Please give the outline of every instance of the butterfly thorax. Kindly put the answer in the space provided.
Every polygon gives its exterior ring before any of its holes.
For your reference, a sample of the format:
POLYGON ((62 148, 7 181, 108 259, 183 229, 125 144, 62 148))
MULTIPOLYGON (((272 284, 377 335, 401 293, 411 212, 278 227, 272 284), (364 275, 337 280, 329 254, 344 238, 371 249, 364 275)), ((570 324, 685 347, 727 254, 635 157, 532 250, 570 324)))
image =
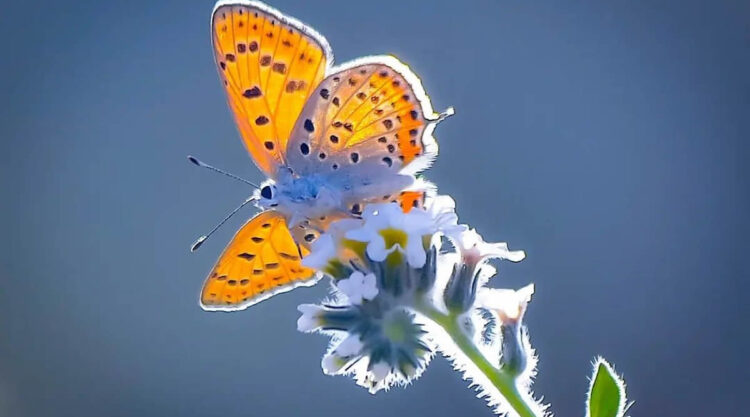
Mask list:
POLYGON ((268 184, 273 188, 272 198, 260 198, 258 205, 264 209, 273 209, 283 213, 292 226, 297 224, 306 219, 321 217, 336 211, 340 211, 342 207, 342 193, 331 185, 323 175, 312 174, 307 176, 281 175, 277 178, 277 182, 268 184))

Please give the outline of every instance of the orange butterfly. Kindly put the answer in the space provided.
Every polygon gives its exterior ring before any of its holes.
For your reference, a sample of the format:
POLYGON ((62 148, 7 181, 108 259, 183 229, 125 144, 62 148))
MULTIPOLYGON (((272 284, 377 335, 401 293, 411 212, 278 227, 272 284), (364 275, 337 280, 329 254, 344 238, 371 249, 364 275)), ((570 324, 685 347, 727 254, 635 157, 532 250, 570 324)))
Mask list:
POLYGON ((390 56, 366 57, 332 68, 333 55, 325 38, 309 27, 260 2, 234 0, 217 2, 212 16, 212 33, 215 58, 221 79, 244 144, 256 164, 269 178, 251 198, 262 211, 240 228, 206 279, 199 302, 205 310, 240 310, 276 294, 300 286, 313 285, 318 279, 314 271, 301 265, 301 260, 309 251, 309 246, 332 220, 359 215, 366 203, 398 200, 406 210, 421 203, 428 186, 426 182, 414 180, 416 173, 428 167, 437 153, 437 144, 431 135, 436 123, 453 111, 435 114, 418 78, 407 66, 390 56))

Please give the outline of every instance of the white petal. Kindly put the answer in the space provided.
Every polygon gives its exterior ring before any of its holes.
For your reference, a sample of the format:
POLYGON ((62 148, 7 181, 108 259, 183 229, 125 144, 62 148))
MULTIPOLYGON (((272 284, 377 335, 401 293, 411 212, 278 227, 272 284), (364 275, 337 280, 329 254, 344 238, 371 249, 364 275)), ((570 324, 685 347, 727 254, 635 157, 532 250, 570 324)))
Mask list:
POLYGON ((515 262, 523 260, 526 254, 522 251, 509 251, 507 243, 489 243, 485 242, 475 229, 468 229, 454 236, 450 236, 459 250, 465 262, 476 264, 487 258, 493 258, 506 259, 515 262))
POLYGON ((345 233, 345 237, 349 239, 358 241, 363 242, 368 242, 378 235, 375 231, 370 229, 366 227, 359 228, 350 230, 345 233))
POLYGON ((347 336, 335 349, 335 353, 340 356, 345 358, 359 354, 363 346, 363 345, 358 335, 353 334, 347 336))
POLYGON ((309 332, 317 328, 320 324, 319 319, 319 315, 322 310, 320 307, 312 304, 303 304, 298 306, 298 311, 302 313, 297 322, 297 327, 298 331, 303 332, 309 332))
POLYGON ((438 214, 450 212, 455 212, 456 205, 454 200, 448 195, 437 195, 428 201, 427 208, 430 213, 438 214))
POLYGON ((390 373, 391 369, 390 365, 384 362, 378 362, 372 366, 371 372, 374 381, 377 382, 383 381, 390 373))
POLYGON ((519 262, 525 259, 526 253, 522 250, 518 250, 516 251, 508 251, 506 255, 505 254, 505 259, 509 260, 513 262, 519 262))
POLYGON ((336 283, 336 287, 346 296, 350 303, 355 304, 360 304, 361 302, 356 286, 350 279, 342 279, 336 283))
POLYGON ((314 269, 322 269, 332 260, 336 258, 336 249, 334 240, 332 236, 328 234, 323 234, 312 244, 311 251, 302 261, 302 265, 314 269))
POLYGON ((363 278, 362 298, 369 300, 373 300, 378 294, 377 281, 375 274, 371 273, 363 278))
POLYGON ((475 229, 468 229, 463 232, 459 234, 457 243, 459 247, 462 251, 470 250, 475 247, 478 243, 482 241, 481 236, 477 233, 475 229))
POLYGON ((321 362, 321 366, 323 371, 326 375, 334 375, 338 373, 346 363, 344 359, 341 358, 334 354, 328 354, 323 357, 321 362))
POLYGON ((350 278, 360 286, 363 286, 366 280, 366 275, 360 271, 354 271, 350 276, 350 278))
POLYGON ((387 221, 392 221, 398 219, 403 216, 404 213, 402 209, 398 204, 394 203, 387 203, 373 207, 377 209, 377 216, 380 216, 382 220, 387 221))
POLYGON ((362 272, 354 271, 349 278, 340 280, 336 283, 336 287, 343 293, 344 293, 352 304, 358 305, 362 303, 364 297, 363 293, 365 290, 364 280, 365 282, 365 276, 362 272))
POLYGON ((498 243, 490 244, 492 243, 479 242, 478 249, 483 255, 483 257, 490 257, 510 260, 514 262, 519 262, 525 258, 525 253, 522 251, 509 251, 507 243, 498 243))
POLYGON ((373 261, 380 262, 384 261, 389 253, 393 250, 386 250, 384 237, 377 235, 377 237, 369 241, 366 250, 367 254, 373 261))
POLYGON ((409 264, 412 268, 420 268, 424 266, 426 259, 426 253, 423 246, 421 236, 412 236, 411 234, 408 238, 406 251, 407 255, 407 260, 409 264))
POLYGON ((417 234, 422 235, 431 234, 436 231, 435 224, 435 218, 431 217, 428 213, 420 209, 412 209, 408 214, 402 214, 403 224, 404 230, 409 234, 417 234))
POLYGON ((478 304, 485 308, 496 311, 503 322, 517 322, 521 320, 528 304, 534 292, 534 285, 530 284, 516 291, 507 289, 497 289, 483 288, 478 292, 477 299, 478 304))

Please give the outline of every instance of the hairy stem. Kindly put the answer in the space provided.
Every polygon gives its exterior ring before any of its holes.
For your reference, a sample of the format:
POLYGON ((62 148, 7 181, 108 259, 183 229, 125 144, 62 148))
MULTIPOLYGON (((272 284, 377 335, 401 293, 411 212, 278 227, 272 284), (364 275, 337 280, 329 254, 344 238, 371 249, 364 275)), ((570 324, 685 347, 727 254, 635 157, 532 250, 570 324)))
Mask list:
POLYGON ((525 397, 521 395, 516 384, 516 375, 503 370, 490 363, 485 356, 477 347, 474 342, 461 328, 456 315, 446 314, 425 303, 419 303, 416 310, 442 328, 468 360, 472 362, 481 373, 485 375, 519 417, 538 417, 532 410, 525 397))

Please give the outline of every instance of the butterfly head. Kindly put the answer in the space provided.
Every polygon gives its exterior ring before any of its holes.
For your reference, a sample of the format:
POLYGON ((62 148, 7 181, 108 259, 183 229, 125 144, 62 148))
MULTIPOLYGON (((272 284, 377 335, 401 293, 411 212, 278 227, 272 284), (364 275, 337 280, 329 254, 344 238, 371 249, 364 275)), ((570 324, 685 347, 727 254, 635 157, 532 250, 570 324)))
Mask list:
POLYGON ((342 205, 340 193, 335 186, 328 183, 326 178, 319 175, 295 176, 285 170, 280 170, 277 174, 275 179, 264 181, 254 194, 257 206, 264 210, 272 209, 282 213, 289 219, 312 218, 327 215, 342 205))
POLYGON ((255 196, 257 199, 257 205, 264 209, 273 208, 278 206, 278 200, 279 194, 277 185, 272 181, 269 180, 261 184, 260 188, 255 192, 255 196))

